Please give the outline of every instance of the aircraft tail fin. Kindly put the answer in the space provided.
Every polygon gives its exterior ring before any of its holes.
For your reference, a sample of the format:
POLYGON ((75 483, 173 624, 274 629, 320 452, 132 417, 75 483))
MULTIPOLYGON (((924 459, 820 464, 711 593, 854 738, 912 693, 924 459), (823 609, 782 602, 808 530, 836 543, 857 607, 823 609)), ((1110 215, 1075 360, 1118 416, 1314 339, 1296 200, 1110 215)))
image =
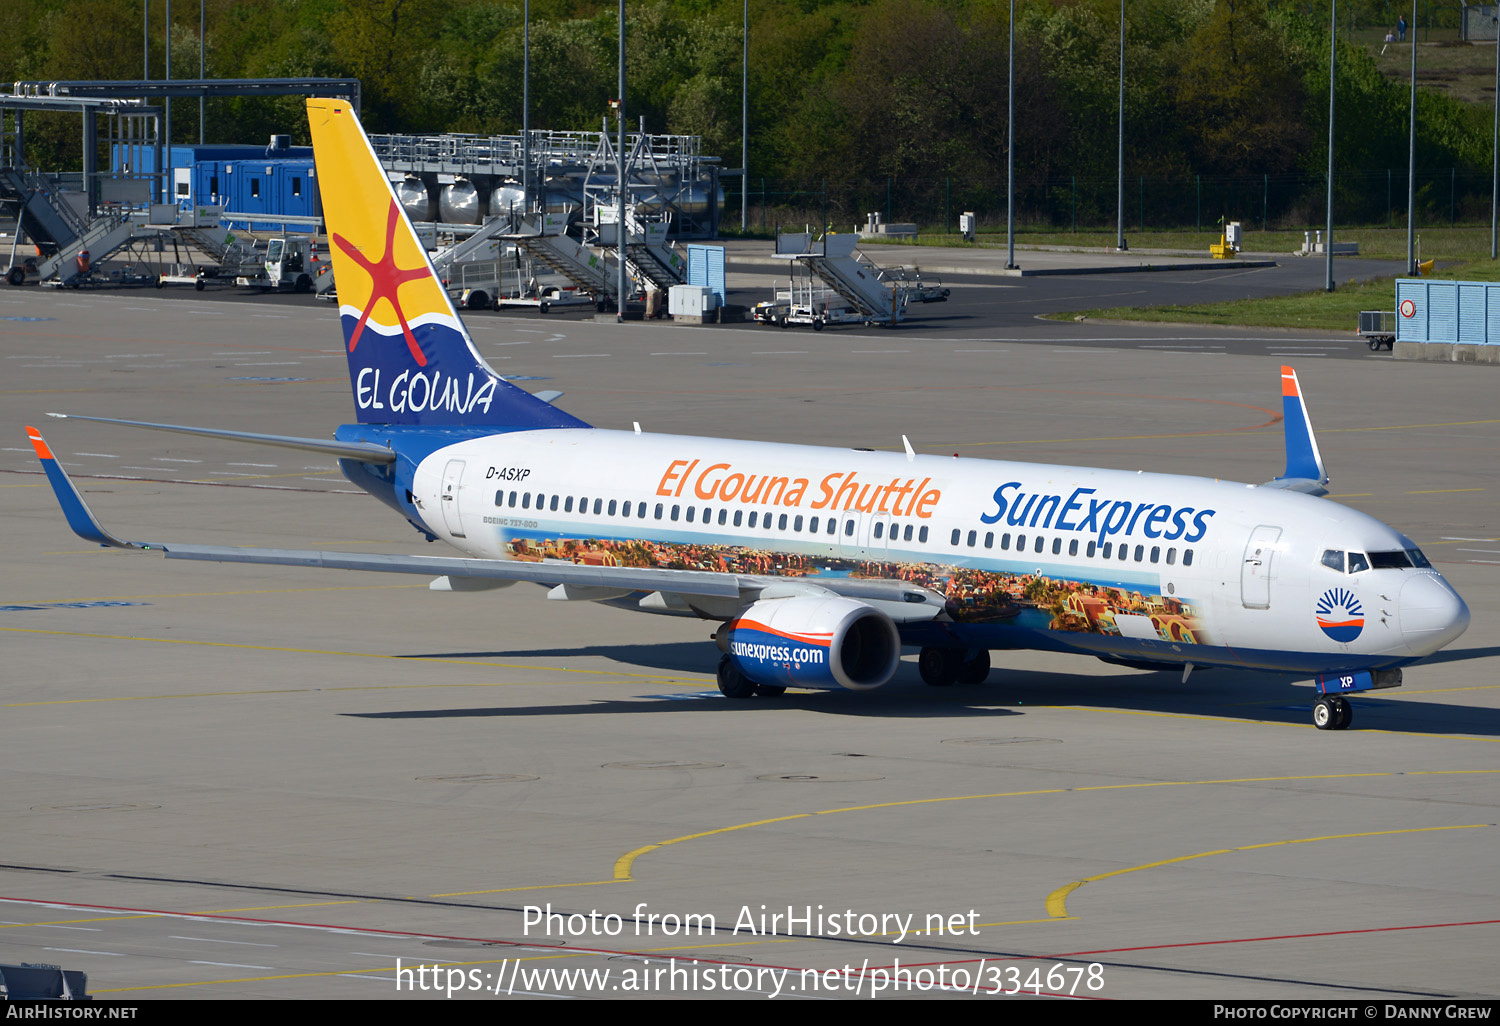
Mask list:
POLYGON ((341 322, 359 423, 425 426, 483 426, 521 428, 588 427, 586 423, 504 381, 484 361, 452 305, 392 187, 349 101, 342 99, 311 98, 306 100, 323 208, 337 280, 341 322))

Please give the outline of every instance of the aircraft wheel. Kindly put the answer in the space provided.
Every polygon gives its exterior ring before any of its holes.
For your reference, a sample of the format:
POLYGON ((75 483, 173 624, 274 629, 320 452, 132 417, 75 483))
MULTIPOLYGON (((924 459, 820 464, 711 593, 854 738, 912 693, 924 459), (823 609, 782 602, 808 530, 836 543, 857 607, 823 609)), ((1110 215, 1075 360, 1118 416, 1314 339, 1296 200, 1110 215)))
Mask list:
POLYGON ((958 683, 968 685, 976 685, 984 682, 990 672, 991 666, 990 656, 988 650, 983 650, 973 657, 960 663, 957 670, 956 679, 958 683))
POLYGON ((1322 696, 1315 702, 1312 712, 1312 720, 1317 729, 1324 730, 1337 729, 1338 714, 1335 697, 1322 696))
POLYGON ((1340 695, 1332 699, 1335 705, 1335 719, 1332 729, 1339 730, 1347 729, 1352 722, 1353 712, 1351 703, 1345 698, 1340 695))
POLYGON ((717 670, 717 681, 719 689, 724 696, 733 699, 745 699, 754 696, 758 686, 745 675, 728 655, 722 655, 717 670))
POLYGON ((24 281, 26 272, 22 266, 15 266, 10 268, 6 275, 6 279, 9 284, 13 286, 20 286, 24 281))
POLYGON ((932 686, 951 686, 957 677, 961 663, 961 656, 956 649, 929 646, 921 649, 918 662, 919 673, 924 682, 932 686))
POLYGON ((784 695, 787 687, 774 685, 757 685, 755 692, 756 696, 772 698, 784 695))

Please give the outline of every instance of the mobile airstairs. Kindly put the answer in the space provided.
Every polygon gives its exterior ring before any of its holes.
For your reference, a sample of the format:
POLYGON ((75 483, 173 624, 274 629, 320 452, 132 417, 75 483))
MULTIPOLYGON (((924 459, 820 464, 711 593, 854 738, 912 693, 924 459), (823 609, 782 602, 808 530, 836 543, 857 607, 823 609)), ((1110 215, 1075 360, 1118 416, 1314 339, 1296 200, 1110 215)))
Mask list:
POLYGON ((575 290, 592 295, 599 307, 616 304, 618 289, 618 263, 608 250, 597 252, 566 234, 568 222, 567 215, 558 213, 532 213, 524 216, 515 231, 498 236, 538 263, 561 275, 569 281, 575 290))
POLYGON ((841 297, 866 323, 893 326, 904 318, 908 299, 908 290, 904 281, 887 278, 882 270, 856 249, 858 238, 855 234, 825 234, 818 238, 812 233, 788 233, 777 236, 775 257, 800 264, 841 297))
POLYGON ((32 270, 44 281, 56 276, 58 284, 71 285, 87 275, 92 262, 100 261, 130 242, 137 228, 126 211, 108 210, 91 219, 68 199, 82 194, 61 191, 41 173, 26 168, 0 168, 0 204, 6 216, 35 243, 45 244, 50 252, 36 257, 20 257, 16 251, 20 231, 14 231, 6 276, 10 284, 20 284, 32 270))
MULTIPOLYGON (((625 252, 628 273, 643 286, 665 293, 676 285, 686 284, 687 279, 687 262, 667 239, 671 223, 669 217, 642 215, 627 205, 625 252)), ((597 240, 600 246, 616 247, 618 206, 595 206, 597 240)))

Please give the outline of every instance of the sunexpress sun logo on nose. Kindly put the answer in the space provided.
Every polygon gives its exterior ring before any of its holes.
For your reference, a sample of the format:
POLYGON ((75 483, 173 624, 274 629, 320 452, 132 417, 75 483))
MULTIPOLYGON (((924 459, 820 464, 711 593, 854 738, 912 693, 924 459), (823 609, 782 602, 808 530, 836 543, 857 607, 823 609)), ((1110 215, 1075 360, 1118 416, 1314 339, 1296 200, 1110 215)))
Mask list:
POLYGON ((1333 588, 1323 593, 1316 604, 1316 616, 1319 627, 1330 639, 1342 643, 1352 642, 1361 634, 1365 622, 1361 603, 1349 590, 1342 588, 1333 588))

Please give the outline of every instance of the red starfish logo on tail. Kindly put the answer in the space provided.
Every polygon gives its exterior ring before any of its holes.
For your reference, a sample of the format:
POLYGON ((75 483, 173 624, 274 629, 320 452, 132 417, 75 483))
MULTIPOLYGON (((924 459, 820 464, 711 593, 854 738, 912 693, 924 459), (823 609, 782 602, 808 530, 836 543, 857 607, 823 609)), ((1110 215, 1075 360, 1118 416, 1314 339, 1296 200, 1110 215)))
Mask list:
POLYGON ((419 366, 426 366, 427 359, 415 339, 398 298, 398 290, 401 285, 424 277, 429 272, 426 266, 404 269, 398 267, 395 262, 393 242, 398 219, 397 205, 392 200, 387 220, 384 255, 378 260, 373 261, 364 256, 352 243, 336 233, 332 236, 334 241, 346 255, 370 275, 372 286, 371 296, 358 321, 349 341, 349 351, 353 352, 376 303, 383 298, 389 301, 395 311, 411 354, 419 366))

